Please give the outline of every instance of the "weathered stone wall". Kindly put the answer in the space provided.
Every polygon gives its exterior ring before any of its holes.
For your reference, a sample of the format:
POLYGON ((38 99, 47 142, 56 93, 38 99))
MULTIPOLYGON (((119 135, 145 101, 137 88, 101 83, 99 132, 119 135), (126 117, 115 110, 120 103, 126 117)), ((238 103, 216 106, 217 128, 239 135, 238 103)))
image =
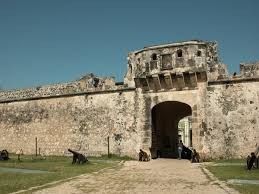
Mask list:
MULTIPOLYGON (((204 89, 199 89, 179 91, 168 91, 157 93, 149 92, 144 94, 142 89, 133 89, 107 93, 89 93, 72 96, 46 99, 27 100, 16 102, 0 103, 0 130, 1 128, 0 145, 1 148, 7 148, 10 152, 14 152, 22 148, 26 154, 31 154, 35 153, 35 138, 37 137, 38 141, 38 145, 43 153, 59 155, 64 153, 69 148, 81 151, 91 155, 107 154, 107 137, 110 136, 110 147, 111 153, 136 157, 140 148, 147 150, 151 149, 152 133, 152 123, 151 112, 153 107, 160 103, 168 101, 175 101, 188 104, 192 108, 193 118, 193 129, 195 134, 199 134, 198 128, 200 120, 199 116, 204 109, 196 109, 201 106, 201 93, 204 89)), ((199 138, 195 136, 193 141, 196 148, 200 147, 199 138)))
MULTIPOLYGON (((154 138, 152 131, 152 117, 151 113, 153 108, 157 105, 164 102, 178 102, 183 103, 190 106, 192 114, 191 113, 192 119, 192 131, 193 135, 192 137, 193 147, 199 151, 203 150, 202 138, 201 133, 201 128, 202 124, 206 117, 205 107, 204 103, 206 100, 206 89, 207 83, 203 82, 198 84, 198 88, 191 90, 186 90, 178 91, 172 90, 160 92, 144 92, 141 104, 144 104, 142 111, 139 115, 141 119, 139 119, 140 130, 142 131, 141 142, 142 140, 142 146, 145 150, 149 150, 152 146, 152 138, 154 138)), ((158 115, 159 114, 166 117, 165 113, 159 111, 158 115)), ((176 111, 184 111, 180 109, 175 110, 176 111)), ((178 130, 173 128, 172 128, 169 130, 178 130)), ((173 142, 174 145, 178 142, 173 142)), ((170 121, 174 123, 174 120, 170 121)), ((181 114, 183 113, 178 113, 181 114)), ((189 115, 184 115, 187 116, 189 115)))
POLYGON ((206 121, 203 122, 201 132, 203 148, 203 152, 207 153, 211 157, 246 157, 250 152, 254 151, 259 142, 259 90, 259 81, 248 82, 234 82, 216 83, 218 82, 210 83, 207 89, 206 116, 207 116, 206 121))
POLYGON ((171 90, 159 92, 145 92, 141 89, 129 89, 100 93, 94 93, 76 94, 73 96, 54 98, 17 101, 19 102, 0 103, 0 127, 1 131, 0 144, 1 149, 7 148, 11 152, 16 152, 21 147, 27 155, 35 153, 35 140, 36 136, 38 140, 38 145, 43 153, 48 154, 62 155, 69 148, 84 152, 90 155, 98 155, 107 153, 107 137, 110 136, 110 147, 111 153, 122 155, 128 155, 133 157, 137 157, 137 153, 140 148, 148 150, 151 146, 152 140, 152 123, 151 112, 153 107, 160 103, 168 101, 175 101, 184 103, 190 106, 192 110, 193 147, 208 157, 243 157, 253 150, 259 141, 259 131, 258 127, 259 117, 259 82, 255 80, 229 80, 231 81, 211 82, 200 82, 196 89, 179 91, 171 90))
POLYGON ((92 74, 87 74, 89 75, 84 76, 80 79, 74 82, 57 84, 43 86, 33 87, 35 88, 22 89, 6 91, 5 90, 1 91, 0 92, 0 102, 15 101, 30 99, 40 98, 47 97, 60 96, 78 93, 87 92, 92 92, 105 91, 110 90, 123 89, 124 87, 123 85, 119 86, 116 85, 114 79, 112 78, 103 78, 97 77, 92 74))
POLYGON ((259 75, 259 61, 251 63, 244 63, 240 64, 240 76, 245 77, 258 77, 259 75))
MULTIPOLYGON (((256 144, 259 145, 259 94, 258 63, 241 65, 241 75, 235 75, 231 78, 227 78, 227 70, 225 65, 219 62, 217 51, 217 46, 215 42, 189 41, 185 42, 147 47, 141 50, 130 53, 128 60, 128 70, 123 83, 117 85, 112 78, 100 78, 89 74, 74 82, 33 88, 24 90, 0 91, 0 149, 7 149, 12 153, 22 148, 25 154, 35 154, 35 138, 38 138, 38 146, 44 154, 50 154, 61 155, 67 152, 68 148, 94 155, 107 154, 108 146, 107 137, 109 137, 111 153, 136 157, 140 148, 148 150, 152 147, 152 140, 156 134, 152 130, 152 108, 163 102, 172 101, 183 103, 191 108, 192 124, 192 140, 193 146, 202 156, 215 158, 224 157, 244 157, 255 149, 256 144)), ((182 112, 178 114, 173 112, 175 118, 165 115, 168 124, 165 128, 176 130, 177 123, 181 116, 189 116, 184 114, 185 110, 179 106, 175 111, 182 112)), ((161 109, 158 114, 168 114, 161 109)))
POLYGON ((41 86, 33 88, 24 89, 5 91, 0 91, 0 101, 8 101, 24 99, 41 97, 56 96, 61 95, 78 92, 82 92, 83 90, 78 86, 80 86, 78 82, 73 82, 75 83, 66 83, 53 85, 47 86, 41 86))
POLYGON ((188 105, 193 109, 193 107, 197 106, 197 90, 187 90, 185 91, 173 91, 157 93, 148 93, 144 94, 144 98, 146 105, 147 111, 145 120, 146 126, 142 129, 146 130, 145 141, 143 145, 144 145, 146 149, 150 148, 152 139, 151 133, 152 123, 151 119, 151 114, 152 108, 160 103, 170 101, 182 102, 188 105))
POLYGON ((124 83, 130 86, 135 86, 134 79, 148 77, 159 74, 164 73, 178 74, 183 73, 206 72, 208 73, 208 79, 213 80, 222 79, 227 77, 227 69, 225 65, 220 63, 218 55, 217 46, 217 42, 207 42, 196 40, 183 42, 161 45, 146 47, 144 49, 136 51, 129 53, 128 58, 128 70, 126 74, 124 79, 124 83))
POLYGON ((33 100, 0 104, 0 130, 1 128, 0 145, 1 150, 5 148, 12 152, 22 148, 25 154, 31 154, 35 153, 35 136, 38 140, 38 146, 44 154, 54 154, 59 155, 65 152, 69 148, 82 151, 92 155, 107 154, 107 137, 110 136, 110 149, 112 153, 123 155, 136 156, 137 152, 141 146, 142 131, 141 124, 142 117, 146 115, 142 113, 143 107, 141 96, 138 91, 129 91, 100 94, 93 94, 59 98, 33 100))

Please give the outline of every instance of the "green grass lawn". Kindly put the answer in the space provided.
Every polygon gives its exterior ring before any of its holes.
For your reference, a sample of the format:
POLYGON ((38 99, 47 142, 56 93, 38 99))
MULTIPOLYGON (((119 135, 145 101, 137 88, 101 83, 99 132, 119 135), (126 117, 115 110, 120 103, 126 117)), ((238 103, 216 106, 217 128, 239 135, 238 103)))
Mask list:
MULTIPOLYGON (((246 170, 246 165, 245 160, 235 159, 237 160, 223 160, 213 162, 216 164, 221 164, 223 163, 227 165, 225 166, 215 166, 209 165, 205 167, 211 172, 218 178, 221 180, 226 181, 229 179, 236 179, 255 180, 259 180, 259 169, 254 169, 250 171, 246 170)), ((241 193, 246 194, 259 194, 259 185, 248 185, 245 184, 241 185, 229 185, 237 190, 241 193)))
POLYGON ((80 165, 77 164, 71 165, 72 159, 71 157, 66 157, 50 156, 45 159, 38 157, 26 156, 22 156, 20 163, 15 156, 10 156, 11 159, 7 161, 0 161, 0 167, 17 168, 47 171, 51 173, 28 174, 24 173, 2 172, 0 170, 0 193, 3 194, 13 192, 24 189, 27 189, 33 186, 43 185, 43 184, 76 176, 82 174, 88 173, 95 172, 104 168, 109 167, 116 167, 120 161, 129 158, 119 158, 114 156, 110 158, 105 157, 93 157, 87 158, 90 160, 86 164, 80 165))

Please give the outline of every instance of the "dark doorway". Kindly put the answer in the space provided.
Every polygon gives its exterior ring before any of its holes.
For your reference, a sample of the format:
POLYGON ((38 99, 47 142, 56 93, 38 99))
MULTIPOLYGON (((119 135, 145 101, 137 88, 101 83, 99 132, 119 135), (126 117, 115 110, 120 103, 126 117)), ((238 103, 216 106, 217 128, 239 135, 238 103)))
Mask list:
POLYGON ((151 150, 152 158, 162 157, 165 158, 177 158, 177 144, 179 140, 182 136, 178 132, 178 124, 181 119, 188 116, 192 116, 192 110, 190 106, 184 103, 179 102, 175 101, 167 101, 158 104, 152 108, 152 143, 151 150))

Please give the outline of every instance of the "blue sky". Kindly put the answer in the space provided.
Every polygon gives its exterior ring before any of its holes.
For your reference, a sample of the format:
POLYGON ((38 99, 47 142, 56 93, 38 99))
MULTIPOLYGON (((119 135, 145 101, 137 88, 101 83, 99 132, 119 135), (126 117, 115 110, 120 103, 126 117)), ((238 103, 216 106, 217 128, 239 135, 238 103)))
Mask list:
POLYGON ((0 86, 5 89, 24 88, 48 84, 72 81, 87 73, 93 73, 100 76, 115 76, 117 81, 122 81, 126 71, 127 53, 131 51, 155 44, 166 43, 192 39, 211 40, 217 41, 219 45, 220 56, 223 63, 227 64, 230 72, 239 71, 240 62, 259 60, 259 1, 255 0, 178 0, 83 0, 0 0, 0 86))

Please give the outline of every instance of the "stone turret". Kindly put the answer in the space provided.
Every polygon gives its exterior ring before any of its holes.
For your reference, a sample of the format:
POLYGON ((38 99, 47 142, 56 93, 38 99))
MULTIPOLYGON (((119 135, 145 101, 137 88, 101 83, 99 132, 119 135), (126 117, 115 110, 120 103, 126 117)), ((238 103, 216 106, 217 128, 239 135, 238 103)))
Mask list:
POLYGON ((220 63, 217 51, 217 43, 213 42, 207 42, 195 40, 191 41, 188 41, 176 43, 161 45, 146 47, 140 50, 129 53, 128 58, 128 70, 124 79, 124 83, 131 87, 141 87, 146 90, 150 90, 173 89, 173 88, 180 89, 187 87, 196 87, 198 81, 208 81, 226 78, 227 73, 226 66, 220 63))

